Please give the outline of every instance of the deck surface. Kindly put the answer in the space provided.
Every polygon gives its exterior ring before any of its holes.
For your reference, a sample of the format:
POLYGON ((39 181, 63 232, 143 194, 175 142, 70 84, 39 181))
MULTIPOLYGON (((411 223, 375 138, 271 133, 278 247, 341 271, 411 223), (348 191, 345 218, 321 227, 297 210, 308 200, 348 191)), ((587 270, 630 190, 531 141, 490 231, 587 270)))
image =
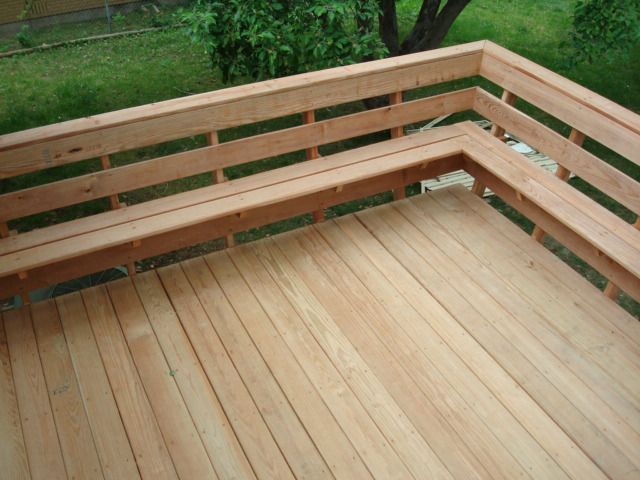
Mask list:
POLYGON ((139 275, 4 314, 0 337, 0 466, 6 478, 217 478, 460 478, 574 478, 640 478, 640 324, 498 213, 463 189, 453 188, 395 203, 139 275))

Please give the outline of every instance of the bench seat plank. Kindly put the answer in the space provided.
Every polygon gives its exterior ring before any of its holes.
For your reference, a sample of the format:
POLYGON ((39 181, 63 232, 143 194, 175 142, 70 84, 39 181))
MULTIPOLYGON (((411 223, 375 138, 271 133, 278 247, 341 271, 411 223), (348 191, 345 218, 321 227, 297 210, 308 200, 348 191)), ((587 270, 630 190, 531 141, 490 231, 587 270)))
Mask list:
POLYGON ((150 216, 249 191, 260 187, 317 173, 341 166, 352 164, 380 156, 398 152, 458 136, 463 133, 455 126, 446 126, 393 140, 378 143, 328 156, 317 162, 303 162, 279 169, 271 170, 215 185, 173 195, 79 219, 23 233, 0 240, 0 265, 3 255, 50 243, 78 235, 141 219, 150 216))
POLYGON ((588 240, 596 249, 610 257, 640 279, 640 233, 627 223, 591 200, 572 187, 534 165, 501 142, 485 134, 471 124, 463 126, 472 139, 464 148, 465 153, 478 163, 552 215, 572 230, 588 240))
MULTIPOLYGON (((365 162, 352 164, 265 186, 257 185, 255 190, 235 193, 229 196, 177 209, 78 235, 56 242, 55 248, 50 244, 43 244, 5 255, 0 258, 0 276, 6 276, 23 272, 48 264, 65 260, 111 247, 141 240, 147 237, 187 227, 226 216, 236 214, 310 194, 334 188, 340 188, 345 185, 436 160, 461 154, 458 139, 451 139, 391 154, 375 157, 365 162)), ((283 178, 281 172, 278 177, 283 178)))

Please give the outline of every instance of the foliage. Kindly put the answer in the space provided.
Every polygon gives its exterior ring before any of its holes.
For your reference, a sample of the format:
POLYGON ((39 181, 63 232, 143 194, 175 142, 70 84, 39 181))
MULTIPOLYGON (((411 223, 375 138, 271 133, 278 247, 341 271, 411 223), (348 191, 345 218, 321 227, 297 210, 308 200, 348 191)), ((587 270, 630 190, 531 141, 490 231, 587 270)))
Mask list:
POLYGON ((30 48, 34 46, 34 43, 30 28, 28 25, 24 24, 21 29, 16 35, 16 39, 19 43, 21 47, 26 48, 30 48))
POLYGON ((180 16, 194 42, 204 45, 214 65, 220 68, 225 82, 241 77, 260 79, 282 76, 340 65, 355 63, 365 58, 378 58, 387 53, 376 31, 358 26, 371 24, 378 14, 377 2, 370 0, 227 0, 223 2, 215 0, 198 0, 191 10, 183 11, 180 16))
POLYGON ((640 42, 640 0, 578 0, 575 6, 573 20, 573 28, 570 34, 570 44, 574 51, 574 62, 592 62, 596 59, 604 58, 610 60, 615 52, 627 53, 640 42))

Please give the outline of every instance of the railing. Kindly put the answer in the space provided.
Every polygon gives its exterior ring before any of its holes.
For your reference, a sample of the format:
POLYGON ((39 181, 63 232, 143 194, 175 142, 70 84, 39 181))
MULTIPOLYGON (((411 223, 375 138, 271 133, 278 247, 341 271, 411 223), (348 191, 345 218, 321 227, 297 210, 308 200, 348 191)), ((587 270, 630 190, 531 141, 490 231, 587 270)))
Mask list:
MULTIPOLYGON (((580 143, 588 136, 640 166, 640 117, 594 93, 488 41, 475 43, 268 81, 152 104, 1 136, 0 141, 0 180, 100 157, 103 170, 0 195, 0 237, 10 236, 9 222, 27 216, 100 198, 109 198, 112 209, 121 207, 118 194, 210 171, 214 182, 224 182, 224 168, 305 149, 308 160, 321 161, 317 147, 387 129, 394 138, 403 135, 403 126, 442 115, 473 110, 495 123, 492 132, 498 138, 509 132, 559 162, 558 176, 566 180, 571 171, 635 213, 640 212, 640 186, 635 180, 583 149, 580 143), (209 146, 121 166, 111 165, 110 155, 200 134, 207 135, 209 146), (402 93, 439 83, 481 75, 505 90, 501 100, 477 87, 405 102, 402 93), (217 131, 294 114, 302 114, 302 125, 218 144, 217 131), (390 97, 390 106, 316 122, 316 110, 384 94, 390 97), (517 97, 537 106, 573 128, 568 140, 515 108, 517 97)), ((554 217, 522 203, 522 193, 499 185, 493 176, 476 168, 477 180, 474 190, 481 194, 485 183, 543 227, 537 226, 533 236, 540 241, 548 232, 613 281, 606 293, 615 297, 619 284, 636 298, 640 298, 639 280, 623 265, 591 247, 590 239, 570 231, 554 217)), ((0 255, 12 250, 11 242, 0 242, 0 255)), ((394 186, 395 198, 403 198, 404 186, 394 186)), ((322 221, 322 208, 313 208, 315 221, 322 221)))

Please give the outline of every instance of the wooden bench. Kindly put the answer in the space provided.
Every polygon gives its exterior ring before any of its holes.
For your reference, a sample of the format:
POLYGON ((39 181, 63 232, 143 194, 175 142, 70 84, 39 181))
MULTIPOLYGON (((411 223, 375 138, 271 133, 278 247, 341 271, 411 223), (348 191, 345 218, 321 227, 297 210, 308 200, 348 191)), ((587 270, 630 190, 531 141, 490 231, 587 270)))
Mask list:
POLYGON ((640 212, 640 190, 637 182, 580 147, 585 134, 640 165, 640 122, 635 114, 489 42, 478 42, 439 50, 242 86, 62 123, 0 137, 0 179, 36 174, 42 170, 100 157, 101 170, 32 187, 12 190, 0 197, 0 298, 29 291, 96 271, 146 258, 304 213, 315 212, 314 220, 321 221, 323 208, 392 189, 400 199, 407 184, 463 168, 477 178, 476 193, 488 186, 535 222, 539 240, 548 232, 610 279, 612 298, 619 287, 640 299, 640 239, 638 231, 564 182, 563 173, 572 171, 632 211, 640 212), (101 198, 109 198, 112 210, 39 229, 10 235, 10 222, 16 219, 101 198), (200 134, 206 134, 206 147, 121 166, 111 165, 112 154, 200 134), (213 185, 129 206, 121 204, 119 194, 209 172, 213 185), (505 88, 502 100, 476 87, 404 102, 402 92, 479 74, 505 88), (494 122, 493 136, 466 122, 404 137, 402 127, 442 115, 473 110, 494 122), (225 182, 224 168, 305 149, 309 161, 225 182), (219 144, 217 131, 293 114, 302 114, 302 125, 219 144), (562 168, 556 178, 528 162, 500 141, 505 129, 558 161, 562 168), (315 110, 378 95, 389 95, 390 106, 315 122, 315 110), (575 127, 569 140, 517 110, 513 105, 517 95, 575 127), (392 139, 319 158, 317 147, 380 131, 390 131, 392 139))
POLYGON ((281 219, 308 212, 313 208, 329 206, 383 191, 400 184, 406 179, 415 182, 427 176, 437 175, 462 167, 459 143, 453 140, 461 136, 461 131, 454 126, 361 148, 323 158, 322 162, 306 162, 183 193, 9 237, 0 242, 3 276, 19 275, 26 283, 32 275, 36 279, 45 279, 77 264, 79 269, 86 270, 88 261, 92 263, 91 271, 144 258, 281 219))
POLYGON ((466 160, 465 169, 488 186, 501 197, 531 218, 562 243, 569 246, 572 251, 582 257, 591 257, 593 265, 601 271, 609 271, 609 277, 617 283, 627 285, 630 292, 637 297, 640 292, 638 280, 640 276, 640 231, 549 172, 537 166, 495 138, 487 134, 472 124, 459 125, 468 134, 462 148, 466 160), (624 269, 615 266, 624 265, 624 269))

